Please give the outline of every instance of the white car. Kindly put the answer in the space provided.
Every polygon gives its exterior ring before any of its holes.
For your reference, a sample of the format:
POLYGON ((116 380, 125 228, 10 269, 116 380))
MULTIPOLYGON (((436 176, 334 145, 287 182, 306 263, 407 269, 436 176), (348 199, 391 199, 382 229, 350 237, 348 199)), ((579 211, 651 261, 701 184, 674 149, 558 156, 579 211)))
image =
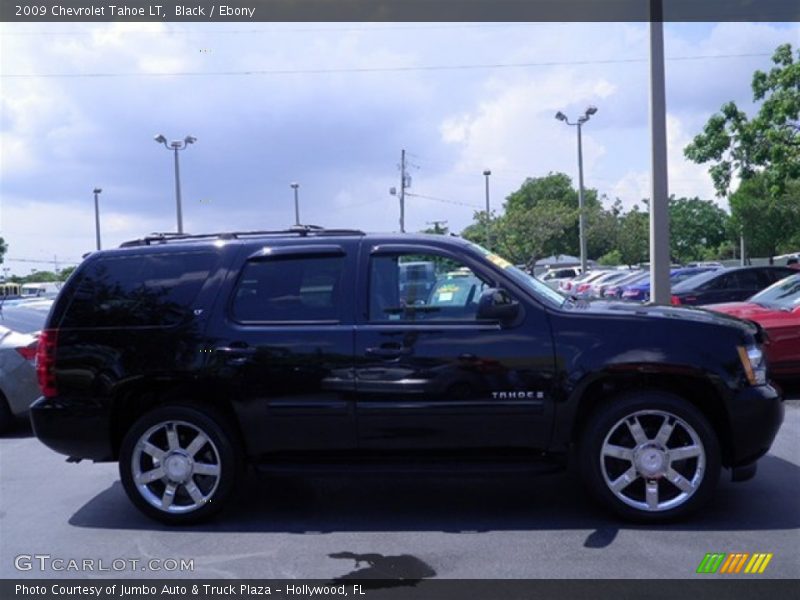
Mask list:
POLYGON ((551 269, 547 271, 539 277, 540 280, 554 290, 558 290, 562 282, 573 279, 574 278, 581 274, 581 267, 568 267, 551 269))

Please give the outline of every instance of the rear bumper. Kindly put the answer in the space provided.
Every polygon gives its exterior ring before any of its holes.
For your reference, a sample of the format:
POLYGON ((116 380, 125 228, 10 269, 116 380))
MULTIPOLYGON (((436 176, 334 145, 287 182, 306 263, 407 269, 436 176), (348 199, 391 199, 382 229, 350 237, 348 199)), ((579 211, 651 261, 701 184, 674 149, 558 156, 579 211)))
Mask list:
POLYGON ((56 398, 47 398, 41 397, 31 406, 30 415, 33 431, 40 441, 53 450, 71 457, 101 461, 114 460, 110 436, 110 416, 107 410, 91 402, 77 402, 71 399, 68 404, 56 398))
POLYGON ((732 398, 729 412, 731 423, 732 454, 728 461, 730 467, 740 467, 754 462, 767 453, 776 436, 784 417, 783 399, 779 391, 770 385, 744 388, 732 398))

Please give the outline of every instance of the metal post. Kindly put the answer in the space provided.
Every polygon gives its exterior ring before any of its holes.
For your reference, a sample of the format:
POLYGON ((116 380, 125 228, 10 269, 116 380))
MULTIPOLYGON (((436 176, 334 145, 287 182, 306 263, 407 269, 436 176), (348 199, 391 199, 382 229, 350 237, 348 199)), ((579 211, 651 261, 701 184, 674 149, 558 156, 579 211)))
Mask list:
POLYGON ((406 185, 405 150, 402 148, 401 155, 401 173, 400 200, 400 229, 401 233, 405 233, 404 220, 404 201, 406 185))
POLYGON ((650 84, 651 162, 650 240, 651 302, 658 304, 669 304, 671 300, 670 279, 670 256, 668 192, 666 122, 664 50, 663 33, 663 17, 661 0, 650 0, 650 84))
POLYGON ((740 265, 745 267, 746 263, 746 257, 745 259, 746 254, 745 241, 743 230, 740 234, 740 265))
POLYGON ((98 251, 101 250, 100 223, 99 216, 99 201, 98 197, 102 190, 101 188, 96 188, 93 190, 94 196, 95 215, 96 233, 96 247, 98 251))
POLYGON ((293 188, 294 192, 295 217, 295 224, 299 226, 300 225, 299 206, 299 192, 298 194, 299 183, 294 182, 289 185, 293 188))
POLYGON ((491 174, 491 170, 487 169, 482 172, 485 177, 485 190, 486 212, 486 248, 491 250, 491 223, 490 198, 489 177, 491 174))
POLYGON ((577 124, 578 148, 579 184, 579 240, 581 269, 583 273, 587 273, 587 255, 585 231, 585 211, 584 188, 582 150, 582 122, 579 120, 577 124))
POLYGON ((174 142, 173 145, 174 153, 175 175, 176 201, 177 209, 177 231, 180 235, 183 233, 182 210, 181 190, 180 185, 179 162, 178 152, 179 148, 174 142))

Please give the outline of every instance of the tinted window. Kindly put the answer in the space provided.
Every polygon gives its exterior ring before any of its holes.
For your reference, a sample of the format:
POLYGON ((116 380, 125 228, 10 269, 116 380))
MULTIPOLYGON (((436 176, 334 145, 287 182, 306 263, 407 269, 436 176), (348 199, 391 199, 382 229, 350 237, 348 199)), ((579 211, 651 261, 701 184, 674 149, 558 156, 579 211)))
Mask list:
POLYGON ((242 322, 271 322, 332 321, 341 319, 341 305, 342 277, 345 257, 288 258, 246 263, 235 292, 232 307, 233 319, 242 322))
POLYGON ((104 257, 90 263, 80 274, 71 303, 62 323, 62 327, 103 327, 166 326, 176 324, 190 315, 191 306, 217 258, 214 253, 171 253, 158 254, 104 257))
POLYGON ((761 274, 756 270, 742 270, 732 274, 735 281, 735 287, 741 289, 759 289, 765 286, 766 282, 761 274))
POLYGON ((766 269, 762 272, 766 275, 766 280, 768 284, 776 282, 786 277, 796 274, 795 270, 788 268, 773 268, 771 269, 766 269))
POLYGON ((483 290, 489 287, 467 267, 457 261, 440 256, 400 255, 373 256, 370 266, 370 321, 468 320, 476 320, 478 298, 483 290), (423 260, 433 265, 434 280, 428 285, 404 285, 400 277, 404 264, 412 259, 416 261, 423 260))

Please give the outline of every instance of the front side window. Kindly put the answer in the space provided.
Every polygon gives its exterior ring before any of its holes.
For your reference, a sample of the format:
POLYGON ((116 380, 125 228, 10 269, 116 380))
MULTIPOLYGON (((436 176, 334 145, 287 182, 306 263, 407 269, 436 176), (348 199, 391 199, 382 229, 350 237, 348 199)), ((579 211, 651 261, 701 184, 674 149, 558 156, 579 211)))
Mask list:
POLYGON ((310 321, 337 321, 342 318, 341 309, 342 277, 345 258, 340 256, 311 258, 291 257, 261 261, 253 261, 246 263, 235 292, 232 305, 232 317, 240 322, 287 322, 310 321))
POLYGON ((432 254, 393 254, 372 256, 370 267, 369 302, 369 317, 372 322, 391 321, 428 321, 435 320, 476 321, 478 301, 482 292, 491 286, 468 267, 454 259, 432 254), (425 273, 424 277, 413 278, 407 277, 410 272, 425 273))

